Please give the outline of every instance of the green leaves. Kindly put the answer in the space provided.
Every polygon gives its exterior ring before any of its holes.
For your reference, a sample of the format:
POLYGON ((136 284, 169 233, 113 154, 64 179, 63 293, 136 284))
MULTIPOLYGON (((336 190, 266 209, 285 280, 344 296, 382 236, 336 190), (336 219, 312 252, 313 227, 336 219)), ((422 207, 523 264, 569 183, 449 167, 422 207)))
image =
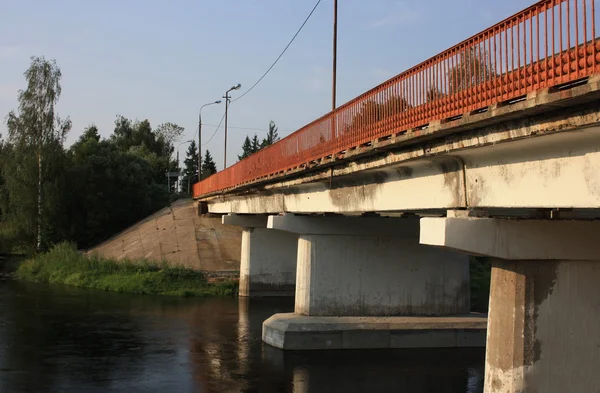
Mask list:
POLYGON ((61 93, 60 79, 62 75, 54 60, 47 61, 42 57, 32 57, 31 65, 24 74, 27 85, 26 90, 20 90, 18 94, 19 107, 18 112, 12 111, 7 116, 8 137, 6 149, 7 154, 3 154, 1 167, 3 180, 3 224, 10 226, 16 235, 16 241, 23 247, 41 249, 62 235, 60 229, 56 227, 56 220, 60 220, 61 208, 53 203, 66 191, 62 189, 62 173, 65 163, 62 145, 71 126, 70 119, 61 120, 55 113, 55 108, 61 93))

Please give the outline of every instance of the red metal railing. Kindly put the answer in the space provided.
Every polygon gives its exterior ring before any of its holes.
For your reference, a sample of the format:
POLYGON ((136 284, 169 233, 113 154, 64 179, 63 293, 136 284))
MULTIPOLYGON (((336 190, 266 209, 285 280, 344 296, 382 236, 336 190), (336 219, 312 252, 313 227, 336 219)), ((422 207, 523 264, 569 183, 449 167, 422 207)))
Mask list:
POLYGON ((232 188, 302 166, 312 161, 327 157, 365 143, 426 125, 435 120, 447 119, 486 107, 492 104, 518 98, 533 91, 570 82, 600 71, 600 40, 597 40, 595 25, 596 19, 595 0, 543 0, 501 22, 387 81, 298 130, 287 137, 226 169, 194 185, 194 197, 232 188))

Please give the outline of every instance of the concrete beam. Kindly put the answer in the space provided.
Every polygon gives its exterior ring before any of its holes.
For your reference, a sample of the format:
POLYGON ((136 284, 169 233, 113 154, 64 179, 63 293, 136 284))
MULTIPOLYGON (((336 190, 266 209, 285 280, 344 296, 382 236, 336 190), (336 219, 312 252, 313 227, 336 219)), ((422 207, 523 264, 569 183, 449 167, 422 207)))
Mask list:
POLYGON ((535 209, 545 208, 586 209, 597 209, 600 204, 600 152, 597 148, 600 143, 600 112, 596 110, 592 113, 579 113, 554 120, 545 115, 532 125, 530 119, 515 125, 503 124, 495 133, 485 128, 466 133, 451 139, 443 138, 433 146, 416 144, 413 151, 390 152, 383 157, 374 156, 373 161, 363 160, 327 170, 318 176, 311 173, 301 177, 267 185, 244 194, 230 193, 209 199, 209 211, 216 213, 278 214, 282 212, 301 213, 348 213, 468 208, 535 209), (435 159, 420 154, 436 154, 435 159))
POLYGON ((229 225, 242 227, 249 228, 266 228, 267 224, 267 215, 246 215, 230 214, 222 216, 222 223, 225 225, 229 225))
POLYGON ((484 218, 421 218, 420 244, 444 247, 472 254, 512 260, 556 260, 566 259, 577 260, 598 260, 600 255, 600 243, 597 238, 600 231, 600 221, 546 220, 515 220, 484 218))
POLYGON ((267 228, 273 229, 305 235, 340 235, 387 236, 414 237, 418 236, 419 226, 419 220, 415 218, 368 217, 351 217, 341 216, 337 217, 299 216, 291 214, 287 214, 279 216, 268 216, 267 228))
POLYGON ((321 213, 326 212, 343 213, 396 210, 400 205, 415 210, 437 208, 441 209, 465 207, 464 178, 460 161, 454 157, 447 156, 442 158, 431 158, 414 161, 375 170, 366 170, 349 175, 288 187, 278 185, 265 192, 257 192, 240 195, 223 195, 209 201, 209 210, 214 213, 273 214, 284 212, 307 213, 321 213))

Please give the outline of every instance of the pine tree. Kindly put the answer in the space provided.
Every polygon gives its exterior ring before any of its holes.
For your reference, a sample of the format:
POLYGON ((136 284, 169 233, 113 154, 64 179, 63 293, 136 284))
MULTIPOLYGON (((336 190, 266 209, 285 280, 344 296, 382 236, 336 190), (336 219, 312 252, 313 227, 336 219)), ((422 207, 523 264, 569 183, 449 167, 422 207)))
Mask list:
POLYGON ((276 142, 280 139, 278 135, 278 128, 275 123, 275 122, 271 120, 269 124, 269 129, 267 135, 263 140, 261 144, 261 148, 271 145, 276 142))
POLYGON ((247 157, 251 154, 252 154, 251 150, 252 146, 251 147, 251 142, 248 136, 246 136, 242 148, 242 154, 240 155, 238 155, 238 160, 241 160, 247 157))
POLYGON ((216 165, 208 149, 206 151, 202 165, 201 174, 202 179, 204 179, 208 177, 217 172, 216 165))
POLYGON ((250 154, 252 154, 260 150, 261 148, 261 147, 260 143, 256 134, 255 134, 251 142, 251 145, 250 154))
POLYGON ((198 181, 198 151, 196 143, 193 139, 187 150, 186 157, 184 160, 184 166, 182 182, 183 187, 182 188, 187 191, 188 195, 191 191, 191 186, 198 181))

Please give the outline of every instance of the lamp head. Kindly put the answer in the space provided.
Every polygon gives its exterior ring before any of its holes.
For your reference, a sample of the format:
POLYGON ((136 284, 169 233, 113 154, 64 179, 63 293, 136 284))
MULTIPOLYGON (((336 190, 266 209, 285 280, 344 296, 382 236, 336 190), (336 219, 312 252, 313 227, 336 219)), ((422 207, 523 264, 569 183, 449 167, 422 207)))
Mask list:
POLYGON ((213 103, 217 104, 220 104, 221 102, 221 100, 218 100, 213 103))
POLYGON ((241 88, 241 84, 239 83, 237 84, 230 89, 231 90, 239 90, 241 88))

